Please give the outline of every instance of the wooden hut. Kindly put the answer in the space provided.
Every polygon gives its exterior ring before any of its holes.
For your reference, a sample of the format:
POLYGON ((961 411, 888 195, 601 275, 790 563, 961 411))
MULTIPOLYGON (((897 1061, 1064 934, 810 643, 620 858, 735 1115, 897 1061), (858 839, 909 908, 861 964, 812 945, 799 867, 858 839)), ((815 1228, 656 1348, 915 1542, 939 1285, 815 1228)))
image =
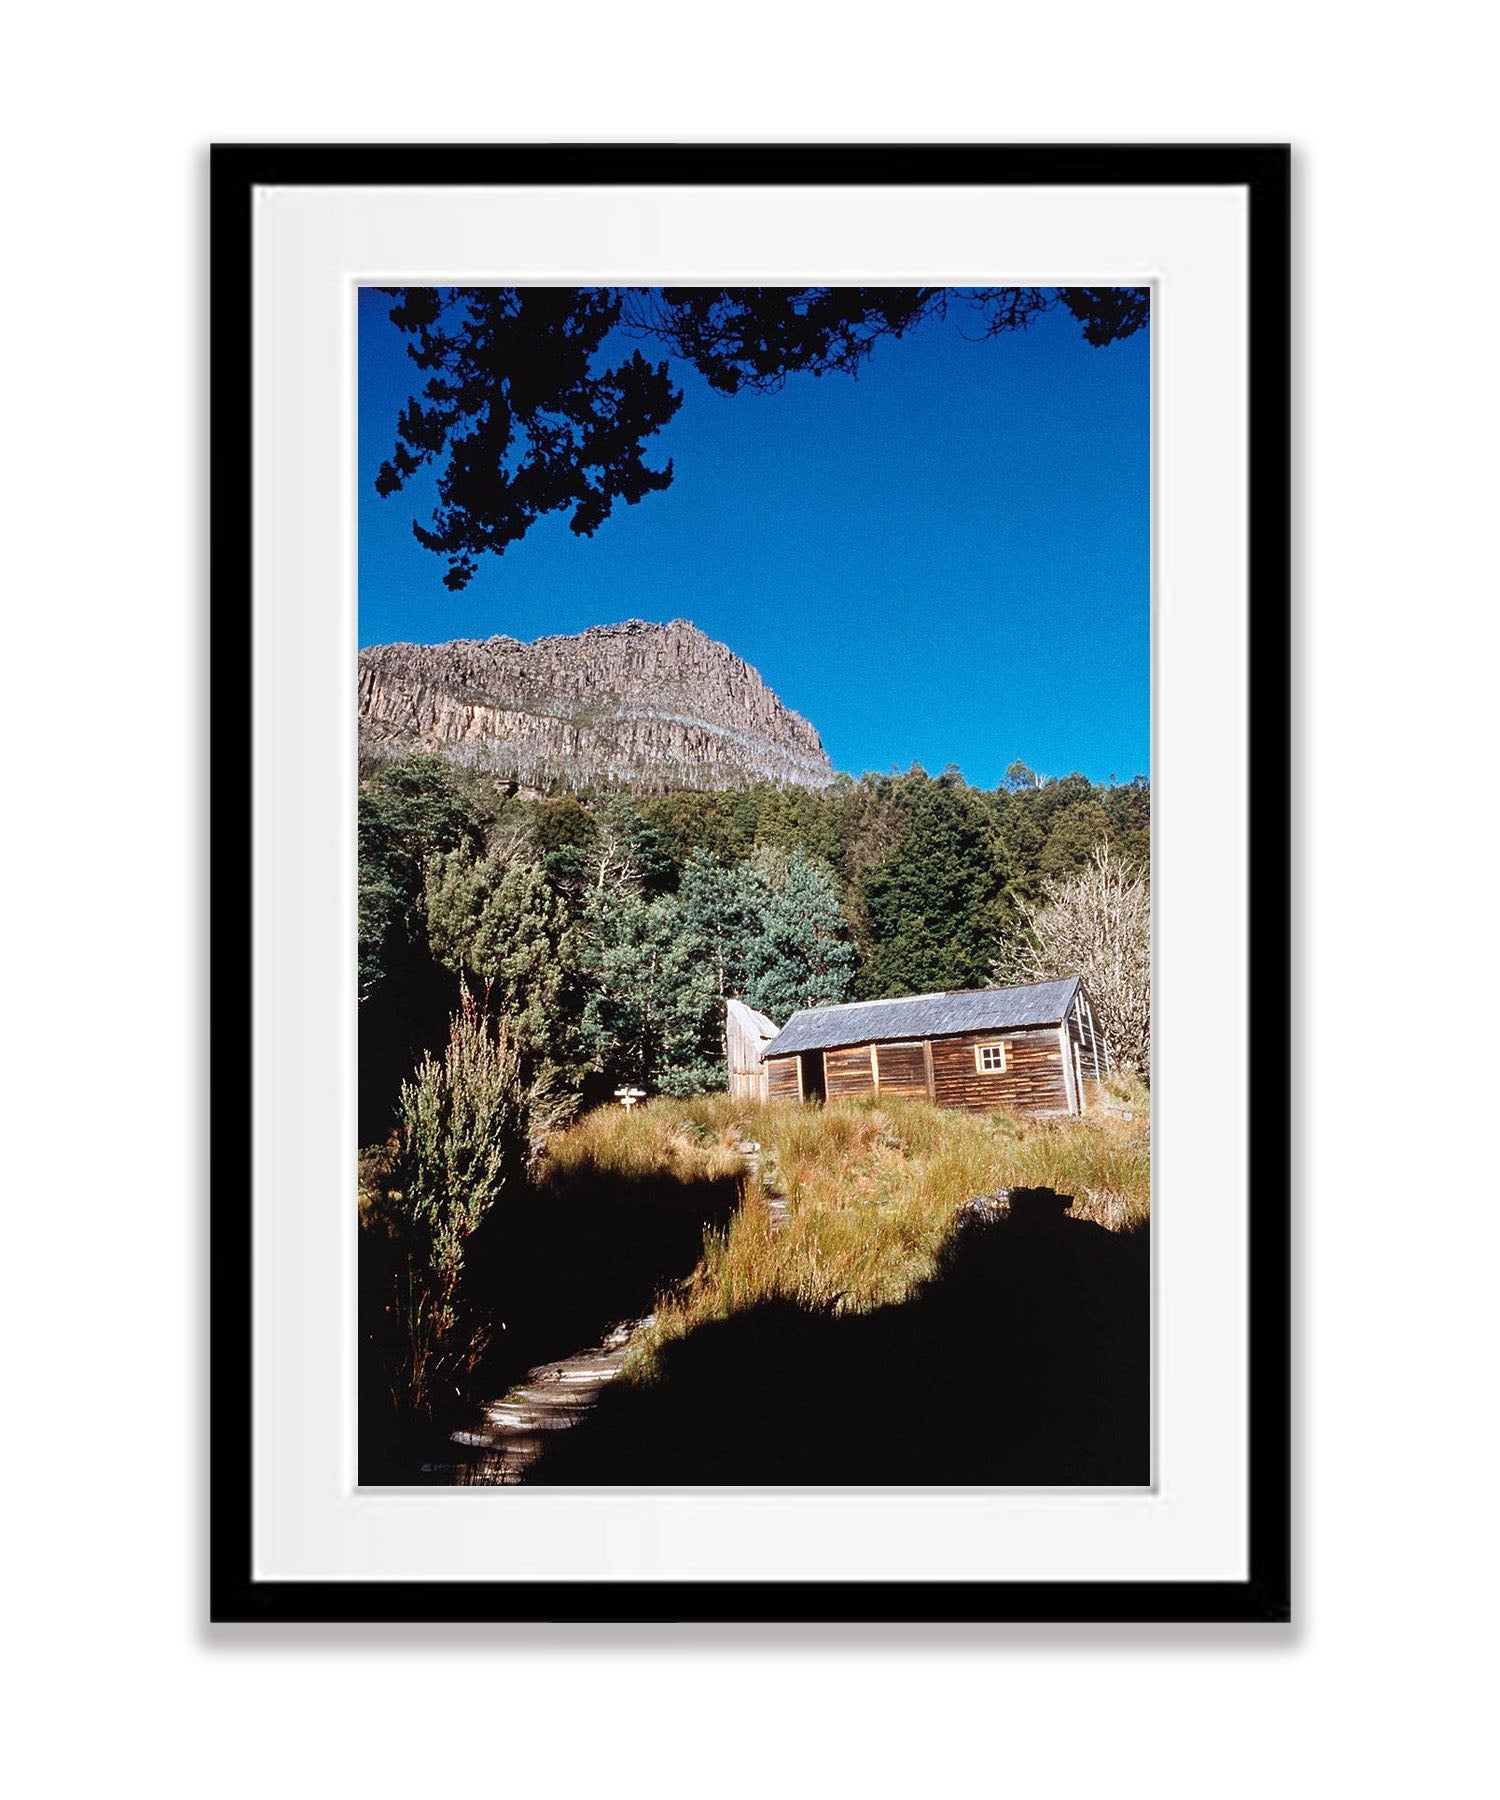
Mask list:
POLYGON ((1074 978, 1021 986, 923 995, 802 1010, 762 1049, 766 1096, 807 1101, 887 1092, 925 1098, 941 1106, 977 1111, 999 1108, 1074 1115, 1084 1110, 1085 1083, 1109 1071, 1109 1053, 1080 980, 1074 978))
POLYGON ((777 1036, 779 1028, 767 1017, 736 999, 726 1001, 725 1034, 729 1092, 734 1098, 767 1098, 766 1071, 762 1061, 762 1054, 767 1044, 777 1036))

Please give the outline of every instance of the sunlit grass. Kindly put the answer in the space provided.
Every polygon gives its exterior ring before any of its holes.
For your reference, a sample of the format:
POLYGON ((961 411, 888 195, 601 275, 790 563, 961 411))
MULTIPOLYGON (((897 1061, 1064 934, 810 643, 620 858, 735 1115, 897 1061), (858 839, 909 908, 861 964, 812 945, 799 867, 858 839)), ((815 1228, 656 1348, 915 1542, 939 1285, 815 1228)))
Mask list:
POLYGON ((538 1171, 536 1184, 544 1190, 583 1176, 601 1175, 640 1180, 664 1174, 684 1182, 720 1180, 737 1174, 743 1167, 743 1157, 734 1149, 726 1118, 725 1127, 710 1126, 706 1119, 682 1117, 667 1102, 628 1111, 619 1107, 599 1108, 549 1140, 538 1171))
POLYGON ((760 1176, 747 1183, 745 1200, 726 1231, 709 1235, 701 1262, 686 1280, 658 1298, 655 1323, 637 1336, 625 1372, 635 1380, 652 1379, 660 1347, 703 1324, 775 1298, 816 1310, 861 1311, 902 1301, 931 1276, 960 1204, 1008 1187, 1049 1187, 1074 1197, 1069 1216, 1131 1232, 1150 1218, 1149 1093, 1133 1087, 1110 1094, 1113 1105, 1074 1119, 946 1112, 925 1102, 876 1097, 818 1107, 732 1100, 726 1095, 596 1111, 552 1140, 542 1178, 582 1173, 638 1178, 665 1171, 685 1180, 724 1178, 744 1166, 743 1142, 760 1145, 760 1176), (786 1216, 774 1230, 766 1189, 786 1196, 786 1216))

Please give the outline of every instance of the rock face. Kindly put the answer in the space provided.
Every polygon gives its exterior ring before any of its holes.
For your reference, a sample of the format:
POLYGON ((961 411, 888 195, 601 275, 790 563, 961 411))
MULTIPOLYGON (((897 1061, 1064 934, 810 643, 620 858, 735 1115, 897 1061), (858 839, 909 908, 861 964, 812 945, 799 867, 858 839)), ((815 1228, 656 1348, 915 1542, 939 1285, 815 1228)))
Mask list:
POLYGON ((389 759, 420 751, 532 788, 614 786, 645 792, 742 787, 764 781, 817 788, 830 784, 834 774, 815 728, 784 706, 751 666, 684 620, 660 626, 635 620, 527 643, 504 637, 432 645, 394 644, 367 648, 359 654, 360 748, 366 758, 389 759))

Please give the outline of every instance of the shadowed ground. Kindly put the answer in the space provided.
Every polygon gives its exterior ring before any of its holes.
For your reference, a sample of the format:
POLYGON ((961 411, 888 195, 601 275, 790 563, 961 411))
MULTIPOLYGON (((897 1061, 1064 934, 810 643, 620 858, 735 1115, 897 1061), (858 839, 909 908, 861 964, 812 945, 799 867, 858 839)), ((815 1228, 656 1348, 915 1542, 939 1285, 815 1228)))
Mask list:
MULTIPOLYGON (((741 1179, 685 1180, 655 1172, 637 1177, 579 1178, 524 1195, 515 1206, 500 1205, 475 1235, 469 1247, 466 1287, 492 1324, 487 1351, 469 1376, 468 1393, 501 1397, 481 1409, 459 1400, 432 1418, 403 1425, 385 1401, 371 1351, 371 1320, 366 1322, 361 1388, 360 1480, 365 1483, 438 1484, 474 1479, 496 1446, 483 1436, 490 1412, 502 1419, 517 1383, 546 1386, 544 1412, 579 1411, 617 1370, 625 1349, 619 1326, 648 1314, 660 1286, 689 1274, 702 1254, 705 1229, 724 1229, 742 1197, 741 1179)), ((368 1236, 362 1240, 361 1294, 373 1311, 389 1290, 390 1276, 378 1260, 385 1246, 368 1236)))
POLYGON ((547 1444, 525 1480, 556 1485, 847 1484, 1125 1485, 1149 1482, 1149 1232, 1121 1234, 1063 1216, 1055 1207, 1029 1216, 971 1211, 946 1244, 935 1277, 907 1303, 851 1316, 772 1301, 698 1328, 662 1352, 660 1378, 646 1386, 622 1379, 601 1390, 591 1412, 547 1444))

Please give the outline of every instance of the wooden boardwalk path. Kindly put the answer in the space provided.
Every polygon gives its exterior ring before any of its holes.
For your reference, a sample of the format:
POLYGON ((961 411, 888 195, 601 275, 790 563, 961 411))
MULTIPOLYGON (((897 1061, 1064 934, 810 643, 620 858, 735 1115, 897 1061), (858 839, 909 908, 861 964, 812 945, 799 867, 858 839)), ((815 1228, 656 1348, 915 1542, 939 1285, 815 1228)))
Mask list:
POLYGON ((785 1224, 789 1215, 789 1203, 786 1195, 772 1174, 768 1174, 762 1163, 762 1145, 754 1140, 740 1140, 733 1146, 741 1156, 753 1186, 758 1186, 763 1203, 769 1216, 771 1231, 780 1230, 785 1224))
POLYGON ((465 1485, 513 1485, 520 1482, 543 1452, 551 1434, 571 1428, 595 1406, 606 1385, 620 1372, 633 1334, 654 1321, 654 1314, 647 1318, 619 1323, 599 1344, 560 1360, 535 1367, 502 1398, 486 1407, 482 1422, 475 1430, 454 1432, 452 1442, 476 1453, 459 1478, 465 1485))
MULTIPOLYGON (((593 1410, 607 1385, 621 1372, 633 1335, 655 1322, 655 1314, 619 1323, 598 1344, 529 1370, 523 1381, 486 1407, 478 1427, 452 1433, 452 1444, 469 1452, 469 1459, 455 1470, 455 1479, 462 1485, 515 1485, 523 1482, 555 1433, 570 1429, 593 1410)), ((782 1229, 789 1214, 789 1201, 773 1177, 762 1169, 762 1147, 757 1141, 741 1140, 734 1147, 744 1162, 747 1193, 758 1193, 769 1214, 772 1232, 782 1229)))

